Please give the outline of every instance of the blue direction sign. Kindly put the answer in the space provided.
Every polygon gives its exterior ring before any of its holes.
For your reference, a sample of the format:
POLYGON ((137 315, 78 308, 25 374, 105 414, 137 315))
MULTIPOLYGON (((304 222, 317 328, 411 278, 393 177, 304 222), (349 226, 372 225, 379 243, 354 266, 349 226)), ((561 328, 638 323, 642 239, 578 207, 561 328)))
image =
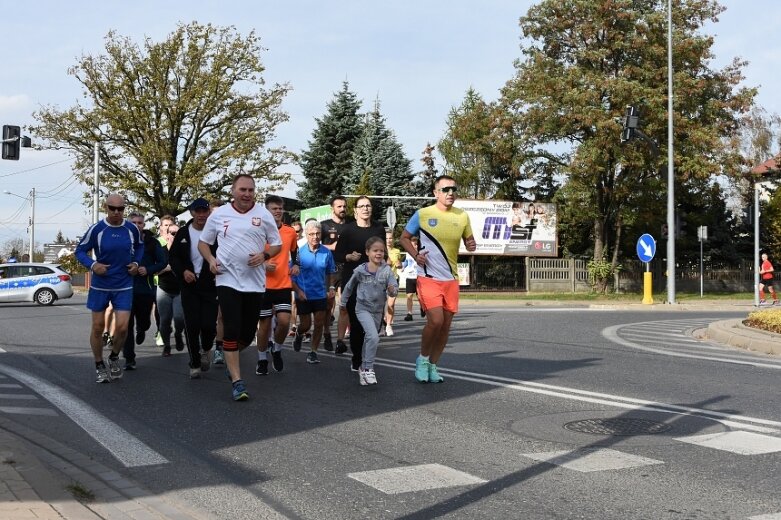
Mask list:
POLYGON ((638 240, 636 248, 639 259, 644 262, 650 262, 654 257, 656 250, 656 240, 649 234, 643 234, 638 240))

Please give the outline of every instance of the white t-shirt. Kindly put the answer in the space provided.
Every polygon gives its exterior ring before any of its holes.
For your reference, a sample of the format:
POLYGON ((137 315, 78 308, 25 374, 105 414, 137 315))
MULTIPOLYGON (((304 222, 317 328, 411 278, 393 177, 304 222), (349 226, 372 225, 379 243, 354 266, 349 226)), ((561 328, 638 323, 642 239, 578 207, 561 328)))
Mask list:
POLYGON ((203 265, 203 257, 198 249, 198 245, 202 231, 196 229, 191 225, 188 227, 190 240, 190 255, 194 269, 194 274, 200 275, 203 265))
POLYGON ((262 265, 255 267, 247 266, 251 254, 263 254, 266 244, 273 246, 283 244, 273 216, 263 206, 256 204, 245 213, 238 212, 232 204, 226 204, 216 209, 208 218, 199 240, 211 245, 218 239, 217 260, 220 265, 216 281, 216 286, 226 286, 242 292, 265 292, 265 270, 262 265))

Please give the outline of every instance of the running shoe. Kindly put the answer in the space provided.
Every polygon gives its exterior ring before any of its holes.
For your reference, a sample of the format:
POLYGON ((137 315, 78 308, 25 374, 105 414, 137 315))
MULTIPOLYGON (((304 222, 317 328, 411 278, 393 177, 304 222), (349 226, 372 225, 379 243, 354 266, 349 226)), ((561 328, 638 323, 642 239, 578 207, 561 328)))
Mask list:
POLYGON ((200 355, 200 370, 205 372, 209 370, 210 368, 210 353, 207 351, 202 351, 200 355))
POLYGON ((181 333, 177 334, 175 334, 175 347, 177 351, 183 351, 183 350, 185 346, 184 340, 181 333))
POLYGON ((359 384, 362 386, 367 386, 368 384, 365 377, 365 372, 363 368, 360 368, 358 372, 359 376, 359 384))
POLYGON ((276 372, 282 372, 284 367, 281 350, 279 351, 272 351, 272 366, 276 372))
POLYGON ((201 376, 201 369, 200 367, 196 367, 194 368, 190 368, 189 371, 189 375, 190 379, 199 379, 201 376))
POLYGON ((293 327, 292 325, 288 334, 288 337, 292 337, 296 335, 297 328, 294 324, 293 327))
POLYGON ((133 361, 126 361, 124 368, 125 371, 131 371, 136 369, 136 363, 133 359, 133 361))
POLYGON ((162 354, 163 357, 170 357, 171 355, 171 350, 169 345, 168 347, 164 347, 162 354))
POLYGON ((385 328, 385 332, 386 336, 390 337, 394 335, 394 332, 392 327, 389 323, 385 328))
POLYGON ((302 346, 303 336, 297 333, 296 334, 293 343, 293 348, 296 352, 300 351, 302 346))
POLYGON ((108 361, 109 371, 112 380, 114 379, 118 379, 122 378, 123 372, 118 357, 109 357, 108 361))
POLYGON ((316 353, 316 352, 313 351, 308 354, 306 359, 307 363, 314 364, 320 363, 320 362, 316 353))
POLYGON ((425 310, 421 308, 420 311, 420 313, 421 317, 425 317, 426 316, 426 312, 425 310))
POLYGON ((412 314, 408 313, 404 318, 404 321, 413 321, 413 317, 412 314))
POLYGON ((164 341, 160 332, 158 331, 156 334, 155 338, 155 342, 158 347, 160 347, 164 345, 164 341))
POLYGON ((145 331, 139 330, 138 332, 137 330, 135 337, 135 341, 137 345, 141 345, 144 342, 145 338, 145 331))
POLYGON ((311 333, 305 333, 303 340, 304 343, 308 343, 311 342, 312 337, 311 333))
POLYGON ((331 335, 329 334, 324 337, 324 348, 325 350, 330 352, 334 351, 334 346, 333 344, 331 335))
POLYGON ((418 382, 423 383, 427 383, 429 380, 429 372, 430 362, 419 355, 416 360, 415 377, 418 382))
POLYGON ((232 383, 232 396, 234 401, 244 401, 249 399, 249 395, 244 384, 243 380, 240 379, 232 383))
POLYGON ((103 345, 104 347, 108 345, 108 343, 110 336, 108 332, 107 331, 103 333, 102 338, 103 345))
POLYGON ((429 374, 428 381, 431 383, 442 383, 445 379, 439 375, 436 364, 430 363, 429 366, 429 374))
POLYGON ((111 383, 111 377, 108 369, 105 364, 100 367, 96 367, 96 383, 111 383))
POLYGON ((223 365, 225 364, 223 351, 215 348, 213 355, 213 358, 212 363, 215 365, 223 365))
POLYGON ((114 337, 111 335, 109 335, 105 345, 107 349, 111 349, 113 347, 113 343, 114 337))
POLYGON ((257 363, 255 374, 258 375, 267 375, 268 373, 268 360, 259 360, 257 363))
POLYGON ((363 370, 363 378, 367 385, 376 385, 377 383, 376 375, 373 369, 367 369, 363 370))
POLYGON ((335 350, 335 354, 340 355, 342 355, 347 352, 347 347, 346 343, 342 340, 341 339, 337 339, 335 350))
POLYGON ((774 306, 779 304, 779 300, 773 300, 772 305, 774 305, 774 306))

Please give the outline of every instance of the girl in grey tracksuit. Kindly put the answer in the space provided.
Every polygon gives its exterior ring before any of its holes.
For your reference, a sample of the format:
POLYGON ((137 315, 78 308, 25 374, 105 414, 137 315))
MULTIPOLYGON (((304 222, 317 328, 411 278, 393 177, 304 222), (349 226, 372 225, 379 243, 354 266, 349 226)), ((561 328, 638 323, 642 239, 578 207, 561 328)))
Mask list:
POLYGON ((362 386, 377 384, 376 375, 374 371, 374 362, 379 341, 379 331, 387 300, 387 296, 396 296, 398 292, 398 284, 389 265, 385 261, 386 250, 384 240, 378 237, 373 237, 366 241, 366 251, 369 261, 356 267, 352 276, 343 289, 340 306, 344 309, 354 291, 356 295, 355 317, 361 324, 365 332, 362 350, 362 365, 359 369, 359 381, 362 386))

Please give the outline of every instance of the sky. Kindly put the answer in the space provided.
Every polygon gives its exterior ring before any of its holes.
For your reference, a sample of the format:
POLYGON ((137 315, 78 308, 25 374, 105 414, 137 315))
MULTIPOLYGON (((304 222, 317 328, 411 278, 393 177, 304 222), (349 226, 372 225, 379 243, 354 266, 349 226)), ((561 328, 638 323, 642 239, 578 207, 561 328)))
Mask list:
MULTIPOLYGON (((43 0, 36 2, 1 0, 0 32, 6 47, 0 67, 0 124, 27 125, 34 122, 32 114, 42 106, 53 105, 63 109, 82 99, 80 85, 67 71, 82 55, 103 53, 105 36, 111 29, 139 43, 145 36, 160 42, 172 32, 177 23, 195 21, 223 26, 232 25, 243 35, 254 29, 266 51, 262 56, 267 83, 289 83, 293 89, 281 105, 291 120, 278 128, 276 143, 296 152, 306 149, 317 119, 325 113, 326 105, 346 79, 367 111, 377 98, 388 126, 395 132, 415 170, 422 169, 419 160, 427 142, 436 143, 444 133, 449 110, 460 104, 468 87, 473 87, 487 100, 496 100, 500 87, 514 75, 513 61, 521 56, 518 20, 535 3, 530 0, 447 0, 376 2, 352 0, 286 0, 213 2, 200 0, 178 1, 92 2, 43 0)), ((91 207, 81 205, 85 187, 72 178, 70 157, 57 151, 22 149, 20 161, 0 161, 0 252, 9 240, 21 238, 28 244, 29 191, 36 188, 35 239, 38 244, 52 241, 60 229, 67 238, 79 237, 89 225, 91 207)), ((781 43, 770 35, 781 23, 777 0, 722 0, 727 9, 716 24, 708 25, 704 31, 715 36, 713 68, 724 66, 737 56, 747 60, 745 85, 759 88, 757 103, 770 112, 781 113, 781 101, 773 88, 781 73, 781 43)), ((292 196, 301 177, 296 167, 289 168, 294 178, 282 194, 292 196)))

